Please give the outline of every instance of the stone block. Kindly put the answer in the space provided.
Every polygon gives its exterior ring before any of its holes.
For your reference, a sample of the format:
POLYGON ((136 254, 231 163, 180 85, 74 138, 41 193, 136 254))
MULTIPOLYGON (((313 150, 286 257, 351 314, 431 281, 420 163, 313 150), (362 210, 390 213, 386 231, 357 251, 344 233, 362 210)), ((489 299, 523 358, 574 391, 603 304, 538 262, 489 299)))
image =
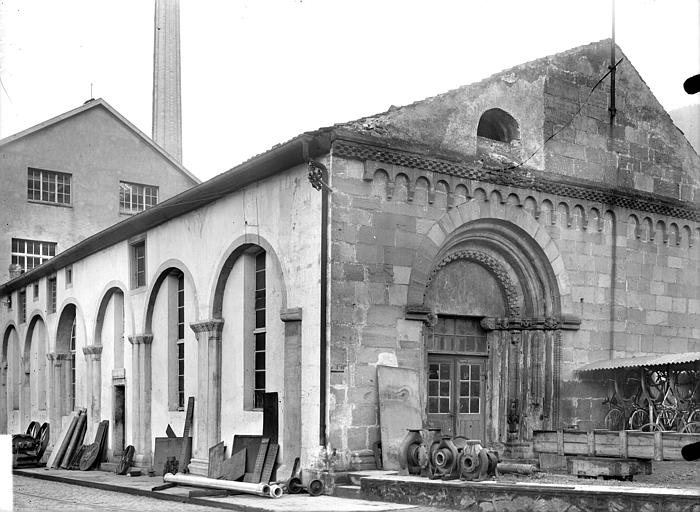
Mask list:
POLYGON ((366 385, 358 385, 348 388, 347 395, 347 402, 353 404, 377 404, 377 389, 376 382, 366 385))
POLYGON ((672 309, 672 299, 669 297, 664 295, 660 295, 656 297, 656 304, 655 309, 659 311, 665 311, 670 312, 672 309))
POLYGON ((347 448, 350 450, 357 450, 367 448, 367 427, 361 427, 353 426, 347 428, 347 448))
POLYGON ((371 325, 396 325, 397 319, 403 317, 403 308, 396 306, 389 306, 371 305, 368 311, 367 323, 371 325))
POLYGON ((344 263, 343 266, 343 271, 344 277, 346 281, 363 281, 365 277, 364 266, 360 264, 350 263, 344 263))
POLYGON ((394 283, 396 284, 405 285, 409 284, 410 280, 411 270, 411 266, 403 266, 395 265, 393 268, 394 283))
POLYGON ((416 233, 400 230, 395 231, 395 244, 397 248, 417 249, 420 245, 424 237, 424 235, 416 233))
POLYGON ((373 283, 393 283, 393 266, 385 264, 379 264, 375 265, 366 265, 367 275, 367 281, 373 283))
POLYGON ((388 301, 390 305, 399 305, 401 306, 406 305, 407 301, 408 289, 408 285, 398 284, 393 284, 388 286, 388 301))
POLYGON ((405 215, 384 212, 380 211, 373 214, 372 217, 372 225, 377 228, 390 231, 399 230, 416 233, 416 217, 405 215))
POLYGON ((359 263, 374 264, 384 263, 383 258, 383 250, 380 246, 373 244, 358 243, 354 245, 354 255, 353 253, 354 260, 350 259, 346 259, 345 261, 355 261, 359 263))
POLYGON ((415 250, 396 247, 383 247, 383 260, 385 264, 392 265, 405 266, 409 267, 412 265, 415 254, 415 250))

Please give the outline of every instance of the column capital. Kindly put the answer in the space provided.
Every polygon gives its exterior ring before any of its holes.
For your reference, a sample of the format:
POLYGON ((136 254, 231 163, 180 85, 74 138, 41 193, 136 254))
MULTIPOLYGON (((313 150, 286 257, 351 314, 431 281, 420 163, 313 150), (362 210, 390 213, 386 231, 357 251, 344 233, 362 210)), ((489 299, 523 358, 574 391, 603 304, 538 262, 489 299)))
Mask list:
POLYGON ((101 355, 103 349, 102 345, 91 345, 87 346, 85 346, 82 350, 83 352, 86 356, 91 355, 98 357, 101 355))
POLYGON ((69 353, 63 353, 51 352, 47 354, 47 358, 52 361, 56 364, 60 364, 60 361, 66 360, 70 360, 71 354, 69 353))
POLYGON ((153 335, 149 333, 147 334, 143 334, 128 336, 129 341, 132 345, 145 344, 151 344, 153 340, 153 335))
POLYGON ((199 335, 203 333, 208 333, 210 338, 220 338, 222 332, 224 321, 223 319, 210 319, 205 321, 190 323, 190 327, 199 339, 199 335))

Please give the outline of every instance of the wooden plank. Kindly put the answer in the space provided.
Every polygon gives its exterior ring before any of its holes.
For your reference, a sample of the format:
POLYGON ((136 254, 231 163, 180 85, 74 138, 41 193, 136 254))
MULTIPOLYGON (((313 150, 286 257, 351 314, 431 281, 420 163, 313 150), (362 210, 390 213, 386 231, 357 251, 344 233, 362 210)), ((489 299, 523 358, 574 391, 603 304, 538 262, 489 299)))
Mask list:
POLYGON ((227 480, 236 481, 242 478, 245 474, 246 456, 247 449, 243 447, 243 449, 234 454, 228 459, 224 461, 222 468, 222 474, 221 478, 227 480))
POLYGON ((267 452, 261 476, 260 483, 269 483, 271 480, 272 474, 274 470, 276 462, 279 445, 276 443, 270 443, 267 452))
POLYGON ((628 458, 628 439, 626 430, 621 430, 619 434, 619 456, 622 458, 628 458))
POLYGON ((561 430, 557 430, 556 435, 557 433, 557 452, 555 452, 559 455, 563 455, 565 454, 564 449, 564 442, 563 431, 561 430))
POLYGON ((263 402, 263 436, 268 438, 271 444, 278 442, 278 429, 279 425, 278 416, 278 393, 274 392, 264 393, 263 402))
POLYGON ((170 438, 175 438, 177 437, 175 433, 170 424, 168 424, 166 428, 166 436, 170 438))
POLYGON ((71 412, 65 428, 61 432, 58 438, 54 444, 53 449, 48 459, 46 467, 51 468, 60 466, 61 461, 69 442, 78 420, 78 412, 74 411, 71 412))
POLYGON ((406 428, 421 429, 423 425, 423 408, 421 404, 422 389, 419 383, 418 373, 412 369, 377 365, 377 376, 380 422, 380 431, 382 447, 382 463, 385 470, 400 470, 399 459, 399 453, 400 445, 406 434, 406 428))
POLYGON ((593 456, 595 453, 595 439, 594 432, 592 431, 588 431, 586 432, 587 440, 587 451, 589 456, 593 456))
POLYGON ((75 452, 82 443, 82 441, 86 432, 87 424, 86 426, 87 418, 86 414, 82 413, 78 418, 78 422, 74 430, 69 443, 61 460, 59 467, 66 470, 69 466, 75 452))
POLYGON ((177 456, 179 464, 179 471, 183 473, 187 473, 192 454, 192 440, 191 433, 194 410, 194 397, 192 396, 188 398, 188 403, 186 413, 185 422, 183 430, 183 441, 181 447, 181 452, 177 456))
POLYGON ((234 435, 231 452, 236 453, 243 449, 247 449, 245 473, 253 473, 255 466, 256 454, 258 453, 262 439, 262 435, 245 435, 237 434, 234 435))
POLYGON ((260 480, 262 473, 269 443, 269 439, 265 438, 262 438, 255 462, 254 470, 250 476, 250 483, 260 483, 260 480))
POLYGON ((183 438, 156 437, 155 440, 155 445, 153 465, 153 470, 156 475, 163 475, 163 471, 168 457, 173 456, 177 458, 181 455, 182 450, 183 438))
POLYGON ((658 431, 654 433, 654 438, 653 442, 654 446, 654 450, 653 459, 657 461, 663 461, 663 447, 662 432, 658 431))
POLYGON ((225 446, 223 440, 215 445, 209 448, 208 478, 219 479, 222 475, 222 467, 225 460, 225 446))
POLYGON ((166 483, 164 483, 160 485, 155 486, 151 488, 151 491, 154 492, 165 490, 176 486, 177 484, 170 482, 166 483))

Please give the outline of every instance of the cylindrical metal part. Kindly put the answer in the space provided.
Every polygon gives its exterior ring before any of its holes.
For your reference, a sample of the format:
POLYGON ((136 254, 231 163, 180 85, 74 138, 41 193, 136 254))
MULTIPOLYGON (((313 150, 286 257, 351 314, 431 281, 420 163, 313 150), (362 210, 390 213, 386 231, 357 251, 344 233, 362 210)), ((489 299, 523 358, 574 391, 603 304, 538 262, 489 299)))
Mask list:
POLYGON ((214 479, 192 475, 174 474, 166 473, 163 478, 164 482, 214 489, 219 489, 235 491, 267 497, 277 498, 282 495, 282 490, 276 484, 270 485, 263 483, 258 484, 242 482, 214 479))

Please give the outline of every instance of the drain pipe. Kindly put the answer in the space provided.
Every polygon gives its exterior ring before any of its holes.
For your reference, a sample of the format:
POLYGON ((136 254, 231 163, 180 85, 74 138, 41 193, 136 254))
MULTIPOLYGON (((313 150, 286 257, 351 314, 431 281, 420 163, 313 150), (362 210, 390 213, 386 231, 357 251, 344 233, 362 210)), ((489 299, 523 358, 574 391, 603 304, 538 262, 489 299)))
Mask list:
POLYGON ((308 176, 311 184, 316 190, 320 190, 322 194, 321 215, 321 236, 320 259, 321 263, 320 290, 320 359, 319 363, 320 377, 319 384, 320 388, 319 411, 319 446, 327 447, 327 429, 326 418, 327 396, 327 302, 328 287, 327 280, 328 254, 328 227, 329 205, 329 193, 331 189, 328 184, 328 170, 322 163, 309 159, 307 146, 304 144, 304 156, 307 160, 309 172, 308 176))

